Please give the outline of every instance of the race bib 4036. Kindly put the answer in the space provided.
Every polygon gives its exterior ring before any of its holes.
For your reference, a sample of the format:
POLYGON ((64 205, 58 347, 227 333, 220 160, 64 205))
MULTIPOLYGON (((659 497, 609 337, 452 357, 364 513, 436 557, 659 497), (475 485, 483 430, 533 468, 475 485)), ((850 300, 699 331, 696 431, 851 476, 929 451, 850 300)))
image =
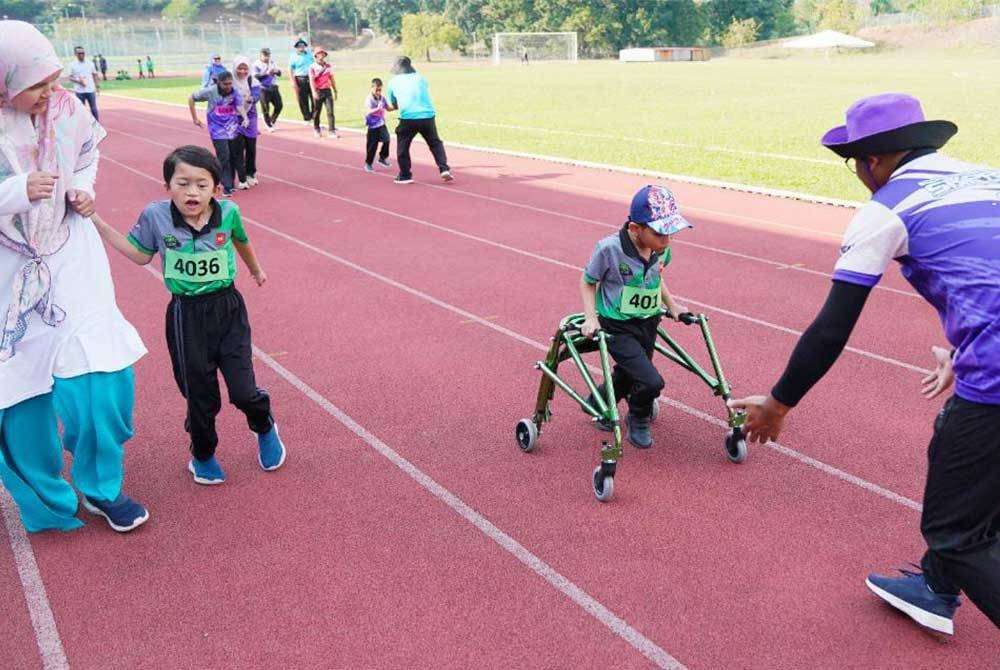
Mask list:
POLYGON ((231 278, 229 267, 227 250, 223 249, 191 253, 167 249, 165 253, 165 260, 164 277, 168 279, 196 282, 224 281, 231 278))

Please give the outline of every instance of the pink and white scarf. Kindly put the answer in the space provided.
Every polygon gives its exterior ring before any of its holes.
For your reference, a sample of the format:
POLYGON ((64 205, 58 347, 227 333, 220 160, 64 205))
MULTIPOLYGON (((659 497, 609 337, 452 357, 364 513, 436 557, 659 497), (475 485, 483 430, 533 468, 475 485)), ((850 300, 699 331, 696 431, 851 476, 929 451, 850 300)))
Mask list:
POLYGON ((59 175, 53 197, 33 203, 26 211, 0 216, 0 244, 27 258, 25 264, 15 276, 8 306, 0 312, 0 364, 15 355, 15 345, 25 335, 30 314, 36 311, 47 325, 58 326, 66 313, 51 301, 51 272, 45 259, 61 249, 69 237, 66 194, 71 187, 74 174, 90 166, 97 158, 97 146, 107 133, 71 93, 57 86, 50 98, 46 112, 34 118, 29 114, 15 110, 9 103, 17 95, 62 70, 62 66, 50 42, 31 24, 18 21, 0 21, 0 181, 35 171, 45 171, 59 175))

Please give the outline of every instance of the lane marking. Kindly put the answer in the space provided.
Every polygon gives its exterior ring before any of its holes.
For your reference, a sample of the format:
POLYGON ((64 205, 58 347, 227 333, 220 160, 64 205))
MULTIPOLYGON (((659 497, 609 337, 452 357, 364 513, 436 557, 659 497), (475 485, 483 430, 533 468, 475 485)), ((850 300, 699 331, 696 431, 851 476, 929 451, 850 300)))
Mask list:
MULTIPOLYGON (((547 352, 550 347, 459 307, 451 304, 336 255, 248 217, 244 220, 278 237, 338 263, 355 271, 485 327, 542 352, 547 352)), ((922 511, 922 505, 918 502, 776 442, 770 442, 763 446, 841 480, 908 508, 918 511, 922 511)), ((726 422, 673 399, 663 399, 667 404, 685 413, 723 427, 726 422)), ((108 157, 103 158, 147 180, 159 183, 158 179, 108 157)))
MULTIPOLYGON (((352 198, 333 194, 288 180, 271 176, 268 181, 280 183, 305 191, 388 215, 425 227, 514 253, 545 263, 551 264, 578 272, 582 272, 582 267, 479 236, 453 229, 352 198)), ((737 319, 796 336, 801 336, 803 332, 752 317, 685 296, 676 295, 680 301, 714 311, 737 319)), ((866 358, 925 375, 931 373, 928 369, 862 349, 847 345, 843 350, 866 358)), ((173 148, 169 145, 118 130, 111 130, 110 132, 162 147, 173 148)), ((133 168, 109 158, 113 162, 127 169, 133 168)), ((140 175, 147 176, 143 173, 136 171, 140 175)))
POLYGON ((22 523, 16 504, 4 488, 0 486, 0 505, 21 584, 44 670, 68 670, 70 666, 63 647, 43 581, 30 541, 22 523))

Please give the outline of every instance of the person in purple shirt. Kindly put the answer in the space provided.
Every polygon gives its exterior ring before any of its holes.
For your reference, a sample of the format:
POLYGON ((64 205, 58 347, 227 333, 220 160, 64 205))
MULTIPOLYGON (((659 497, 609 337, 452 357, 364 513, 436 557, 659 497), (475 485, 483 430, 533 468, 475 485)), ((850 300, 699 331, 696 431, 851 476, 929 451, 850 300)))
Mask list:
POLYGON ((908 95, 889 93, 861 99, 848 108, 846 123, 825 133, 821 143, 841 156, 873 196, 848 225, 827 303, 799 340, 785 370, 769 395, 730 401, 732 407, 747 410, 747 439, 763 443, 778 438, 787 415, 840 356, 869 294, 893 260, 899 262, 904 278, 937 310, 952 350, 934 346, 935 370, 923 379, 925 397, 934 398, 955 383, 955 392, 938 415, 928 453, 928 469, 920 528, 928 547, 918 570, 901 570, 901 578, 870 574, 865 584, 876 594, 926 628, 953 635, 953 619, 961 591, 1000 629, 1000 436, 1000 261, 1000 170, 963 163, 936 153, 959 130, 953 122, 925 120, 919 100, 908 95))
POLYGON ((265 47, 261 49, 260 58, 253 63, 252 74, 261 83, 261 108, 268 133, 273 132, 273 128, 283 108, 283 103, 278 82, 276 78, 281 76, 281 70, 271 56, 271 50, 265 47))
POLYGON ((953 635, 953 618, 962 591, 1000 628, 1000 406, 1000 205, 1000 170, 967 164, 935 153, 958 131, 950 121, 926 121, 918 99, 902 94, 882 94, 858 100, 846 112, 846 124, 829 130, 821 143, 840 155, 874 196, 850 222, 833 275, 832 289, 819 315, 801 337, 781 378, 769 394, 731 401, 730 406, 747 410, 747 439, 763 443, 778 438, 786 415, 827 371, 841 353, 870 293, 892 260, 899 262, 903 276, 937 311, 952 349, 934 347, 935 370, 923 379, 925 397, 934 398, 955 383, 955 391, 937 417, 928 452, 929 462, 920 528, 928 547, 918 570, 903 569, 901 578, 870 574, 865 584, 877 595, 927 628, 953 635))
POLYGON ((241 189, 257 185, 256 145, 259 134, 257 104, 261 96, 261 84, 250 73, 250 62, 245 56, 237 56, 234 60, 233 67, 235 75, 233 79, 234 90, 242 101, 241 116, 245 121, 238 129, 236 150, 242 153, 242 160, 236 162, 237 167, 242 164, 245 171, 237 173, 241 189))
MULTIPOLYGON (((225 70, 217 76, 217 83, 197 91, 190 96, 188 101, 189 109, 193 123, 200 128, 204 125, 198 116, 195 107, 195 102, 204 101, 208 103, 207 122, 209 134, 222 168, 221 178, 224 196, 232 196, 234 186, 233 177, 234 169, 239 175, 244 176, 243 153, 240 148, 239 129, 249 123, 244 116, 242 98, 234 88, 232 74, 225 70)), ((247 185, 241 181, 240 187, 246 189, 247 185)))

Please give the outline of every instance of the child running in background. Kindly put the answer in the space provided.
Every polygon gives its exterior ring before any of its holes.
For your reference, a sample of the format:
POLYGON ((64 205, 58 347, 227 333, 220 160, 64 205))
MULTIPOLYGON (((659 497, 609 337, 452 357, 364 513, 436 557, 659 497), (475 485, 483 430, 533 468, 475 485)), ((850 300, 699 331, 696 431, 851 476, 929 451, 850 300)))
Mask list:
POLYGON ((187 466, 197 484, 222 484, 226 477, 215 455, 218 439, 214 421, 222 406, 217 372, 222 372, 231 402, 245 414, 250 428, 257 436, 259 465, 266 471, 277 470, 284 462, 287 454, 272 416, 269 395, 256 385, 253 367, 251 334, 245 302, 234 284, 236 269, 234 247, 260 287, 267 279, 243 227, 238 207, 232 202, 213 199, 220 181, 221 166, 216 158, 205 148, 189 145, 174 150, 164 160, 163 173, 169 198, 148 204, 127 237, 96 216, 94 220, 104 240, 136 264, 147 265, 158 252, 161 256, 164 280, 172 296, 166 314, 166 337, 176 383, 187 402, 187 422, 192 457, 187 466))
POLYGON ((239 180, 238 186, 242 189, 250 188, 245 181, 245 167, 243 163, 243 152, 239 130, 246 122, 242 115, 243 101, 234 88, 232 75, 227 71, 223 71, 217 78, 217 83, 195 92, 189 98, 188 104, 191 117, 195 125, 200 127, 204 125, 198 117, 195 107, 196 101, 206 101, 208 105, 207 119, 208 129, 221 169, 221 179, 224 197, 231 196, 234 188, 233 173, 237 173, 239 180))
POLYGON ((315 61, 309 68, 309 79, 313 100, 313 113, 314 135, 320 138, 320 117, 322 108, 326 106, 329 129, 329 137, 339 138, 335 123, 334 103, 337 98, 336 84, 331 65, 326 62, 327 52, 321 47, 315 47, 314 52, 315 61))
MULTIPOLYGON (((616 399, 627 399, 629 409, 627 420, 629 441, 639 449, 650 448, 653 443, 650 427, 654 402, 664 387, 664 381, 652 362, 658 326, 665 306, 672 318, 676 319, 688 310, 676 302, 661 280, 661 272, 671 259, 670 243, 673 235, 691 225, 680 215, 674 196, 665 187, 649 185, 642 188, 633 197, 628 220, 620 230, 598 242, 581 278, 580 286, 585 318, 581 333, 588 337, 602 329, 612 336, 608 341, 608 350, 615 362, 612 379, 616 399)), ((597 421, 598 428, 610 431, 613 427, 597 421)))
POLYGON ((373 172, 373 162, 379 145, 381 142, 381 149, 378 160, 379 164, 387 167, 391 166, 388 157, 390 150, 390 135, 386 126, 385 115, 388 104, 382 93, 383 81, 379 78, 375 78, 371 82, 372 86, 370 94, 365 99, 365 117, 367 128, 366 155, 364 168, 366 172, 373 172))
POLYGON ((248 187, 253 187, 258 183, 257 176, 256 153, 257 138, 259 134, 257 104, 261 94, 260 82, 250 75, 250 62, 245 56, 237 56, 234 60, 234 88, 242 103, 240 114, 244 122, 240 124, 237 133, 236 150, 242 153, 241 159, 244 165, 245 181, 248 187))

